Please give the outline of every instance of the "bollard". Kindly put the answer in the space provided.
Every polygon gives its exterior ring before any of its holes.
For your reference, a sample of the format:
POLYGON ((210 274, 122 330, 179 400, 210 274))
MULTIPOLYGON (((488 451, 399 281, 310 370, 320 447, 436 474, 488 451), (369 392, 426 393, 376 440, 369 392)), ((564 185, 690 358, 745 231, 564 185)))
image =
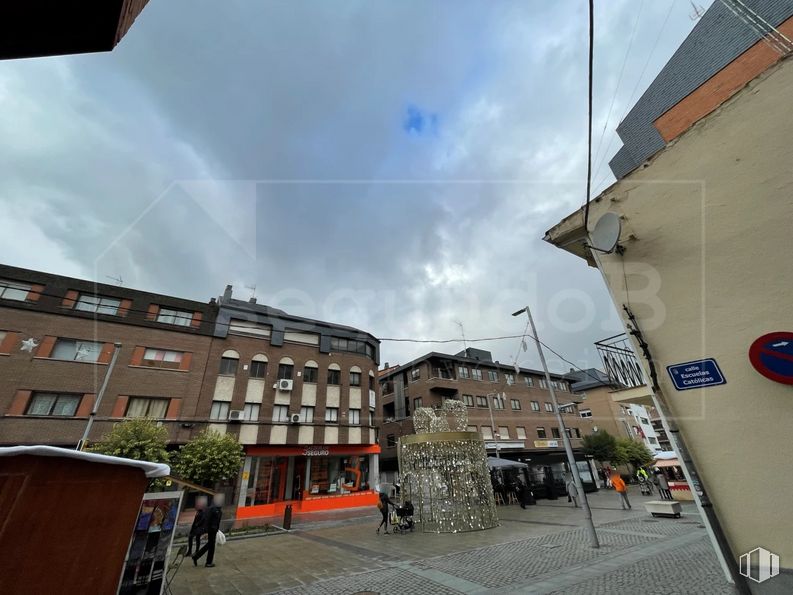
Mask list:
POLYGON ((284 511, 283 526, 284 530, 288 530, 291 528, 292 516, 292 504, 286 506, 284 511))
POLYGON ((527 498, 525 504, 528 505, 536 505, 536 500, 532 491, 528 491, 527 498))

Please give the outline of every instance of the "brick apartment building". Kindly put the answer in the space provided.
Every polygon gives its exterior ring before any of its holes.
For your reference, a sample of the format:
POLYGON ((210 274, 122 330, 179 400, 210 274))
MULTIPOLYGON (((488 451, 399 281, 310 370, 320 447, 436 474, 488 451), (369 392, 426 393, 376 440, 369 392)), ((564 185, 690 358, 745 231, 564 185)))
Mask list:
POLYGON ((234 434, 245 448, 246 458, 235 496, 240 518, 276 513, 291 501, 299 511, 375 504, 370 478, 379 474, 374 414, 377 398, 376 372, 380 345, 374 337, 356 329, 288 315, 283 311, 231 298, 230 286, 222 297, 205 303, 0 265, 0 445, 39 444, 74 447, 81 438, 116 349, 118 353, 88 441, 99 441, 116 422, 135 417, 154 417, 167 428, 171 446, 183 444, 205 428, 234 434))
MULTIPOLYGON (((482 433, 489 456, 494 456, 497 448, 502 458, 529 462, 532 482, 541 486, 550 476, 558 481, 562 476, 565 458, 563 443, 546 382, 543 373, 494 362, 490 352, 469 348, 455 355, 432 352, 401 366, 388 367, 380 372, 382 399, 380 413, 383 419, 380 432, 381 466, 385 478, 392 480, 397 469, 396 447, 399 437, 413 432, 411 414, 417 407, 439 407, 447 399, 461 400, 468 408, 469 430, 482 433)), ((579 415, 582 397, 570 391, 570 385, 562 375, 552 374, 552 380, 584 482, 594 482, 587 461, 580 449, 582 437, 592 432, 593 422, 579 415)))

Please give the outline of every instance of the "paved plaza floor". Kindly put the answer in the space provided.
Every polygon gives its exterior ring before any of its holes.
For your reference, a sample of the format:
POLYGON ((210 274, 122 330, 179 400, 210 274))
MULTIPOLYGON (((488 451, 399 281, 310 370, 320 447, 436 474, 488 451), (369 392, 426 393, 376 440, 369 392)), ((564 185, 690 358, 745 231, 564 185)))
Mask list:
POLYGON ((216 568, 193 567, 189 559, 182 565, 172 586, 174 595, 193 593, 237 594, 278 593, 293 595, 327 595, 363 593, 397 594, 516 593, 548 594, 633 593, 675 594, 692 593, 732 594, 736 591, 725 581, 695 506, 686 504, 681 519, 653 518, 643 510, 642 502, 650 498, 632 495, 633 511, 622 511, 612 490, 590 495, 590 502, 602 548, 589 547, 582 510, 574 508, 563 499, 541 502, 524 510, 515 505, 499 507, 500 527, 484 531, 458 534, 435 534, 375 535, 379 514, 375 507, 333 514, 299 517, 290 533, 230 541, 216 551, 216 568))

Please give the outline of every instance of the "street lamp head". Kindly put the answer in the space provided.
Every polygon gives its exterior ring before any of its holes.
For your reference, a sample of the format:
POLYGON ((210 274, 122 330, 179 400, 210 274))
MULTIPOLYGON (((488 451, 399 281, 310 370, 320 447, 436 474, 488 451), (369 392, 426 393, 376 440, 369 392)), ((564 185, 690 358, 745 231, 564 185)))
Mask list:
POLYGON ((525 307, 513 313, 512 316, 518 316, 527 311, 527 307, 525 307))

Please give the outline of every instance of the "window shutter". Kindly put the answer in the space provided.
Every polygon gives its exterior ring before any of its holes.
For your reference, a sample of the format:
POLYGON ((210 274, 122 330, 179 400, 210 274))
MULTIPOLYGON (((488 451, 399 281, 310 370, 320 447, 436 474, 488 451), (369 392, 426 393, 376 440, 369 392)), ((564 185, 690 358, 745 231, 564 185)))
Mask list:
POLYGON ((41 295, 44 290, 44 285, 32 285, 26 299, 31 302, 37 302, 41 296, 41 295))
POLYGON ((38 348, 36 353, 36 357, 46 358, 50 357, 54 347, 57 337, 53 336, 45 336, 41 342, 38 348))
POLYGON ((191 327, 194 328, 199 328, 201 324, 202 318, 202 313, 200 312, 194 312, 191 323, 191 327))
POLYGON ((169 402, 165 417, 167 419, 178 419, 180 412, 182 399, 178 398, 172 398, 169 402))
POLYGON ((181 370, 189 370, 191 365, 192 353, 188 352, 183 352, 182 357, 179 368, 181 370))
POLYGON ((10 406, 5 415, 24 415, 30 399, 32 391, 28 390, 17 390, 14 396, 10 406))
POLYGON ((65 295, 62 301, 62 307, 71 309, 73 308, 79 296, 79 292, 72 290, 68 290, 65 295))
POLYGON ((145 351, 145 347, 141 346, 136 346, 133 352, 131 360, 130 365, 137 366, 142 365, 142 362, 145 351))
POLYGON ((104 343, 100 354, 97 360, 98 363, 108 364, 111 361, 115 347, 113 343, 104 343))
POLYGON ((94 404, 96 395, 94 394, 88 393, 84 394, 77 409, 75 413, 75 417, 89 417, 93 409, 94 404))
POLYGON ((19 339, 20 333, 16 332, 7 332, 6 336, 0 344, 0 353, 5 354, 10 354, 11 351, 16 344, 17 340, 19 339))
POLYGON ((146 320, 154 321, 157 317, 160 307, 159 305, 155 304, 150 304, 148 308, 146 316, 146 320))
POLYGON ((120 418, 124 417, 126 410, 129 398, 128 396, 118 396, 118 397, 112 411, 111 416, 115 418, 120 418))
POLYGON ((118 311, 118 316, 122 317, 126 317, 132 306, 132 300, 128 299, 122 299, 118 311))

